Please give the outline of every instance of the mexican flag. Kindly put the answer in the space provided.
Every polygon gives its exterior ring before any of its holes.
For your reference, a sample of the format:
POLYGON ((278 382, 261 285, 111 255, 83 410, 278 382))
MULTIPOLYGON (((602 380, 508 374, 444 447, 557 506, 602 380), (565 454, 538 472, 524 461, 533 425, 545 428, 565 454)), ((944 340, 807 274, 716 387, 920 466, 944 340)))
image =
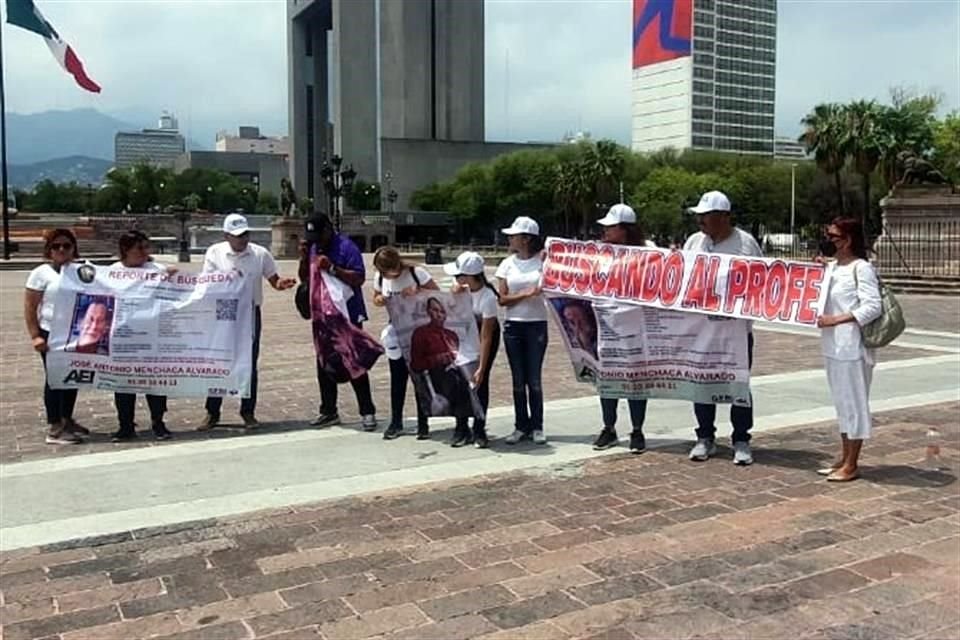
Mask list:
POLYGON ((32 0, 6 0, 7 12, 7 22, 42 36, 51 52, 62 67, 73 76, 78 85, 88 91, 96 93, 101 92, 101 87, 88 77, 80 60, 72 48, 62 40, 56 31, 45 19, 32 0))

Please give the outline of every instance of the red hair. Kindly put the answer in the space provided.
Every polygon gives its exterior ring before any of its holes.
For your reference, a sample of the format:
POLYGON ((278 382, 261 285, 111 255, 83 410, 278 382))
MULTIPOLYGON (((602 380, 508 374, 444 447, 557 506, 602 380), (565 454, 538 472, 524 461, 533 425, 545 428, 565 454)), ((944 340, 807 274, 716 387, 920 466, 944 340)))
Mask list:
POLYGON ((830 224, 838 229, 843 236, 850 239, 851 243, 851 252, 858 257, 862 259, 868 259, 867 252, 866 240, 862 223, 859 219, 850 217, 837 217, 832 220, 830 224))

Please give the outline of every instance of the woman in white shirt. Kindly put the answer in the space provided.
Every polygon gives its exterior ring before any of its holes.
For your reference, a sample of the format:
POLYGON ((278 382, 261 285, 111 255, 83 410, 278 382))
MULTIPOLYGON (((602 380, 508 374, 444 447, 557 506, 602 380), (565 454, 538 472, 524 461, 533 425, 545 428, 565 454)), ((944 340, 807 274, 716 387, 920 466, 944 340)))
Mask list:
POLYGON ((490 282, 486 279, 484 257, 474 252, 464 252, 459 255, 456 261, 445 265, 444 270, 447 274, 456 277, 457 288, 470 291, 474 315, 478 327, 480 339, 480 351, 478 367, 473 379, 479 401, 484 413, 484 418, 474 418, 472 434, 465 421, 458 421, 456 434, 452 443, 452 447, 459 447, 474 443, 477 448, 487 448, 489 444, 485 426, 489 400, 490 372, 500 345, 500 326, 498 318, 498 306, 499 294, 490 282))
MULTIPOLYGON (((414 295, 419 291, 425 289, 435 290, 439 288, 426 269, 406 263, 394 247, 384 246, 376 251, 373 260, 375 271, 373 302, 376 306, 384 307, 388 298, 393 295, 414 295)), ((409 377, 408 365, 402 354, 395 330, 389 322, 381 334, 381 340, 387 354, 390 368, 391 400, 391 421, 383 436, 386 441, 394 439, 403 434, 403 411, 409 377)), ((429 439, 428 418, 415 394, 417 402, 417 440, 429 439)))
MULTIPOLYGON (((79 256, 76 237, 69 229, 57 228, 46 233, 44 255, 50 261, 33 269, 28 276, 25 286, 24 315, 28 333, 31 338, 33 349, 39 353, 46 371, 47 342, 53 317, 53 308, 62 270, 79 256)), ((47 444, 77 444, 83 441, 80 436, 90 432, 75 422, 73 416, 77 395, 77 389, 64 390, 51 388, 45 380, 43 396, 48 427, 46 439, 47 444)))
POLYGON ((539 233, 539 225, 529 217, 522 216, 515 219, 510 227, 501 231, 509 237, 509 247, 512 254, 501 262, 495 274, 499 281, 499 304, 505 308, 503 337, 513 381, 513 396, 515 412, 515 430, 504 440, 508 445, 531 439, 538 444, 546 444, 543 428, 543 403, 542 368, 548 342, 547 313, 544 298, 541 292, 542 260, 541 254, 543 243, 539 233))
POLYGON ((825 256, 835 255, 836 262, 830 281, 825 307, 817 325, 822 328, 821 341, 828 383, 835 405, 842 443, 841 458, 830 467, 819 471, 828 481, 843 482, 854 480, 859 477, 858 461, 863 441, 871 436, 872 425, 869 404, 869 393, 874 362, 873 350, 864 347, 860 328, 880 317, 882 310, 878 278, 873 267, 868 261, 863 229, 859 220, 848 218, 835 218, 827 229, 822 251, 825 256))
MULTIPOLYGON (((167 272, 166 268, 152 261, 150 254, 150 242, 147 235, 137 229, 122 233, 118 241, 118 250, 121 260, 111 266, 167 272)), ((130 441, 137 437, 135 419, 136 393, 115 393, 114 397, 119 426, 118 431, 111 436, 114 442, 130 441)), ((145 394, 151 419, 151 427, 156 440, 169 440, 173 436, 164 423, 164 416, 167 410, 167 397, 163 395, 145 394)))

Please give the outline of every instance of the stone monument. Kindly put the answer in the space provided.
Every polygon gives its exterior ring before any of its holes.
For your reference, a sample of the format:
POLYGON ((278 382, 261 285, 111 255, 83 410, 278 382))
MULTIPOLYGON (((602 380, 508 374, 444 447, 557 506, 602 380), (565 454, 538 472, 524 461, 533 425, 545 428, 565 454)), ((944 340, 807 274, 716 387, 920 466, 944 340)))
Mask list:
POLYGON ((880 203, 883 213, 883 233, 876 243, 877 264, 884 273, 908 276, 960 275, 960 193, 931 163, 910 152, 901 152, 897 157, 898 164, 897 182, 880 203))

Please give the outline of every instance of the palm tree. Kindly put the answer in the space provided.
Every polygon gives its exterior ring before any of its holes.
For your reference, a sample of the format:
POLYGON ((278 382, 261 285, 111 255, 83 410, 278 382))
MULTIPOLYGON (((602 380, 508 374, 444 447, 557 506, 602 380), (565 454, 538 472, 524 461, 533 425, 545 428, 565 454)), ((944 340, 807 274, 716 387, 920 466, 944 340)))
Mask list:
POLYGON ((897 154, 902 151, 911 151, 918 155, 925 155, 933 146, 935 122, 935 114, 940 102, 938 97, 931 95, 915 96, 900 90, 894 90, 892 98, 893 105, 884 109, 881 114, 882 126, 887 135, 887 146, 881 159, 881 169, 888 187, 892 188, 897 178, 897 154))
POLYGON ((833 175, 841 213, 845 213, 846 209, 841 178, 841 172, 845 165, 847 157, 843 144, 845 125, 842 106, 835 103, 824 103, 818 105, 800 121, 806 129, 797 141, 804 144, 807 153, 813 153, 818 167, 826 173, 833 175))
POLYGON ((843 107, 845 126, 840 146, 852 159, 854 168, 861 175, 864 203, 863 201, 862 223, 866 229, 870 216, 871 202, 870 197, 871 177, 885 153, 889 153, 891 143, 883 125, 883 109, 874 101, 859 100, 843 107))

